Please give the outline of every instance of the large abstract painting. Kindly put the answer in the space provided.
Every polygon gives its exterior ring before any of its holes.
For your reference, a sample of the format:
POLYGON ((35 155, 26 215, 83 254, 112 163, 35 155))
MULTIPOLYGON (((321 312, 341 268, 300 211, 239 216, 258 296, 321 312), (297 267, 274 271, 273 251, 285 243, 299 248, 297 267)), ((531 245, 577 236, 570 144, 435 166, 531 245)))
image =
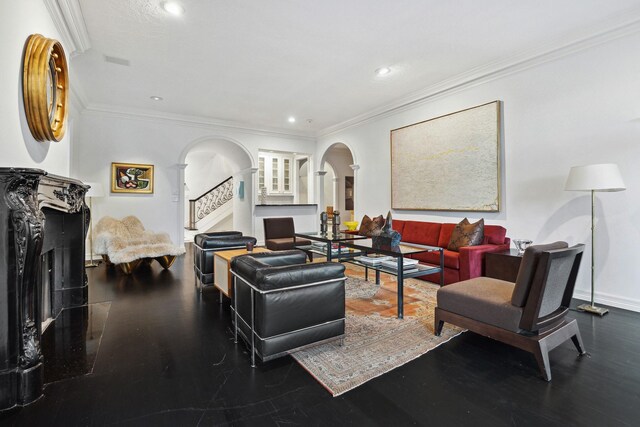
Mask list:
POLYGON ((392 208, 410 210, 470 211, 483 212, 497 212, 500 208, 500 152, 501 109, 500 100, 428 120, 391 131, 392 208))

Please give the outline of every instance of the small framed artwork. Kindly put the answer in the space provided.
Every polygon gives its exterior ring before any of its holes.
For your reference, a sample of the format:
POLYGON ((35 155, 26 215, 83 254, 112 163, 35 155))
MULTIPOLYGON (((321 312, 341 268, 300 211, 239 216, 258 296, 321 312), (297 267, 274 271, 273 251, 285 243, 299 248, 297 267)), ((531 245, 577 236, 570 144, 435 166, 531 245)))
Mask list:
POLYGON ((111 192, 116 193, 153 194, 154 178, 154 166, 146 164, 117 163, 113 162, 111 172, 111 192))

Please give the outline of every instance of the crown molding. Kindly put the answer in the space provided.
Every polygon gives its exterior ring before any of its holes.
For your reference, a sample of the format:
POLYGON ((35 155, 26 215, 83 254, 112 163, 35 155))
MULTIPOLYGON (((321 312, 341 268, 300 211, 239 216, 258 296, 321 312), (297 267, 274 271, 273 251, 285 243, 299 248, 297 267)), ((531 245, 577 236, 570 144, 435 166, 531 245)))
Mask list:
POLYGON ((92 104, 87 104, 83 112, 88 113, 107 115, 114 117, 126 119, 149 121, 160 123, 164 123, 170 121, 178 125, 211 129, 232 130, 254 135, 274 137, 315 142, 316 140, 315 136, 308 132, 286 131, 276 128, 251 126, 243 123, 222 120, 199 116, 187 115, 182 115, 173 113, 159 112, 154 110, 130 108, 126 107, 104 104, 92 104))
POLYGON ((83 53, 91 47, 90 39, 87 31, 85 22, 79 2, 79 0, 43 0, 53 21, 63 40, 63 42, 69 49, 69 58, 83 53))
POLYGON ((316 137, 324 137, 370 121, 395 114, 472 87, 559 59, 572 55, 595 46, 636 33, 640 31, 640 9, 634 9, 632 12, 617 16, 583 30, 573 32, 560 38, 549 39, 535 48, 524 50, 508 58, 492 62, 475 68, 400 98, 392 102, 369 111, 337 124, 325 128, 317 132, 316 137))
POLYGON ((69 100, 72 104, 75 109, 80 113, 86 110, 88 104, 88 100, 84 91, 82 87, 79 82, 79 80, 72 67, 70 69, 70 76, 69 81, 73 83, 69 84, 70 94, 69 100), (78 83, 74 84, 76 81, 78 83))

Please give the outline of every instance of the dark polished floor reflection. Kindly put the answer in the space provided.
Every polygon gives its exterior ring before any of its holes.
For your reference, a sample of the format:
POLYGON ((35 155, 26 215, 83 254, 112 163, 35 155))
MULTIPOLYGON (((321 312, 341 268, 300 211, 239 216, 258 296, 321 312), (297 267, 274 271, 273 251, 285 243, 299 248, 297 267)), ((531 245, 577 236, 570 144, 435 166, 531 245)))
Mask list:
MULTIPOLYGON (((91 426, 114 425, 139 426, 282 425, 329 425, 542 426, 633 426, 640 417, 640 314, 616 309, 602 319, 583 313, 571 313, 578 321, 589 357, 577 358, 571 341, 550 352, 553 382, 542 382, 532 355, 471 333, 464 334, 413 361, 335 399, 289 356, 251 368, 245 347, 233 343, 227 303, 220 305, 217 291, 196 292, 189 253, 166 272, 156 264, 128 276, 102 266, 89 271, 89 296, 93 309, 94 327, 77 330, 73 316, 84 316, 82 311, 68 314, 70 343, 93 330, 97 333, 78 351, 87 356, 69 364, 68 375, 46 385, 44 397, 30 406, 0 415, 0 426, 91 426), (100 327, 98 310, 103 310, 105 322, 97 354, 93 343, 100 327), (77 376, 71 366, 87 367, 92 354, 95 359, 91 373, 77 376)), ((65 368, 48 369, 49 379, 65 368)))
POLYGON ((90 304, 86 306, 63 310, 51 325, 43 333, 41 342, 44 361, 44 380, 45 384, 86 374, 91 373, 96 359, 111 303, 110 302, 90 304))

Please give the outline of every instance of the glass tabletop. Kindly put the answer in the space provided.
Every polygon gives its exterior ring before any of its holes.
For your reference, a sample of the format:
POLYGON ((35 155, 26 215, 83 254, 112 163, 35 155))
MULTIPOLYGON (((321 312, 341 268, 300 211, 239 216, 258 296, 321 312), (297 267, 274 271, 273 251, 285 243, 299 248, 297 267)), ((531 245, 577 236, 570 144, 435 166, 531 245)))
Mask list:
POLYGON ((311 240, 321 241, 326 243, 331 242, 337 242, 353 240, 367 239, 368 237, 355 234, 339 233, 335 235, 331 232, 325 233, 315 232, 313 233, 295 233, 295 237, 305 238, 311 240))
POLYGON ((345 242, 344 245, 365 251, 375 252, 388 255, 397 256, 402 255, 402 256, 419 253, 426 252, 440 251, 443 249, 439 247, 400 242, 400 244, 396 246, 382 245, 374 244, 373 240, 369 238, 365 240, 359 240, 356 242, 345 242))

